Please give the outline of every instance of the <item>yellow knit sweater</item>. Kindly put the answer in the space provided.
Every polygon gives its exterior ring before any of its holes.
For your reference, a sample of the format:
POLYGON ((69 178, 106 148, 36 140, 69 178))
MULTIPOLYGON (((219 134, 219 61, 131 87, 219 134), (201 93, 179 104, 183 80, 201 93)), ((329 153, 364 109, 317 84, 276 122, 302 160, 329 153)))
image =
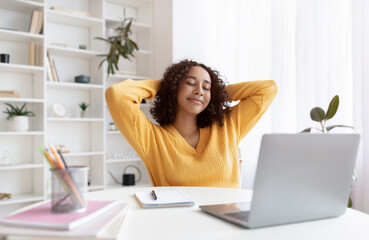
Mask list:
POLYGON ((150 80, 140 81, 126 80, 108 88, 105 95, 110 113, 118 128, 146 165, 149 175, 154 186, 198 186, 240 188, 239 173, 239 164, 237 152, 239 142, 253 127, 270 105, 277 92, 276 84, 273 80, 246 82, 228 85, 227 90, 233 101, 241 100, 236 106, 232 107, 232 111, 229 117, 225 119, 224 126, 220 127, 218 123, 214 123, 212 126, 200 129, 200 139, 196 149, 190 146, 175 128, 171 125, 162 127, 151 123, 140 109, 140 103, 144 98, 151 99, 156 95, 160 85, 160 80, 150 80))

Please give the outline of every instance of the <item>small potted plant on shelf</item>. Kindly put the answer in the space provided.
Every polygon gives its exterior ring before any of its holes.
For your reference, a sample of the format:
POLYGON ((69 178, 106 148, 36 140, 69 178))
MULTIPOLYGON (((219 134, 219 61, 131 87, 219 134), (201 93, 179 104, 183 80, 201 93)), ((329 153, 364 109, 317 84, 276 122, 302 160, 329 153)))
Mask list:
POLYGON ((86 117, 86 111, 89 105, 90 104, 86 104, 85 102, 83 102, 79 104, 79 106, 81 109, 81 118, 86 117))
POLYGON ((9 121, 10 125, 9 124, 10 131, 18 131, 16 132, 23 131, 28 131, 29 127, 29 117, 35 116, 35 115, 32 111, 28 111, 26 107, 26 103, 23 104, 21 108, 12 105, 8 103, 4 104, 8 106, 4 112, 3 113, 9 114, 7 118, 10 122, 9 121))
POLYGON ((114 29, 117 35, 108 37, 109 38, 95 37, 96 39, 104 41, 109 44, 110 48, 108 54, 103 54, 97 55, 104 58, 99 65, 99 69, 106 60, 108 66, 107 71, 108 75, 110 74, 114 74, 117 69, 119 71, 118 64, 120 57, 130 60, 130 56, 134 58, 134 51, 138 51, 139 49, 138 45, 129 37, 132 33, 131 29, 131 25, 133 20, 132 18, 126 18, 122 21, 120 26, 114 29))

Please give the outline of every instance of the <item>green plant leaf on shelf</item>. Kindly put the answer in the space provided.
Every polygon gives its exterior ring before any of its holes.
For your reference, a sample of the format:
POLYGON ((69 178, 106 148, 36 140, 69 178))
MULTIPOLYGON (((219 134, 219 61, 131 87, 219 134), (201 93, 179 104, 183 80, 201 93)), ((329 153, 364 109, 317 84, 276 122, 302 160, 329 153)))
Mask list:
POLYGON ((325 120, 329 120, 330 119, 336 114, 339 104, 339 96, 337 95, 335 96, 334 96, 329 105, 327 112, 325 116, 325 120))
POLYGON ((79 107, 83 110, 81 111, 85 111, 89 105, 90 104, 87 104, 83 102, 79 104, 79 107))
POLYGON ((319 107, 316 107, 312 109, 310 113, 311 118, 313 121, 322 122, 325 118, 325 113, 323 109, 319 107))
POLYGON ((342 127, 354 129, 354 127, 346 125, 331 125, 333 126, 328 126, 327 125, 326 130, 329 131, 336 127, 342 127))
POLYGON ((20 109, 18 106, 14 106, 8 103, 4 103, 10 108, 7 108, 2 112, 8 114, 7 120, 8 118, 8 120, 14 117, 19 116, 26 116, 31 117, 36 115, 31 111, 28 111, 26 107, 26 103, 24 103, 20 109))

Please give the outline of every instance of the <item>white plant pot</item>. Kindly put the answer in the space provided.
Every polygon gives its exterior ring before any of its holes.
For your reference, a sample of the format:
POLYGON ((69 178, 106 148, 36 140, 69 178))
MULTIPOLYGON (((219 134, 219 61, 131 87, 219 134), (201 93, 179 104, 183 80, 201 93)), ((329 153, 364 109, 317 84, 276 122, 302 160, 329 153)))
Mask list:
POLYGON ((19 132, 24 131, 28 131, 29 127, 29 120, 27 116, 16 116, 9 120, 10 122, 10 131, 14 131, 19 132))

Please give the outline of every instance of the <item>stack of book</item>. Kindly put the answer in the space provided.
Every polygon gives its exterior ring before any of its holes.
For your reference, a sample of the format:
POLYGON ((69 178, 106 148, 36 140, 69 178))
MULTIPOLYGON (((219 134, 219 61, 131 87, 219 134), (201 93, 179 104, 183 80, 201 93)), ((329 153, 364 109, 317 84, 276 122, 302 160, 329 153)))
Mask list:
POLYGON ((88 201, 88 211, 80 213, 51 213, 51 202, 49 202, 38 204, 30 209, 0 219, 0 231, 0 235, 6 235, 8 239, 59 239, 63 238, 88 239, 117 239, 121 233, 121 228, 128 209, 128 204, 115 201, 88 201))
POLYGON ((31 19, 30 28, 29 26, 29 31, 30 33, 39 34, 42 32, 43 24, 43 12, 39 11, 33 11, 31 19))

